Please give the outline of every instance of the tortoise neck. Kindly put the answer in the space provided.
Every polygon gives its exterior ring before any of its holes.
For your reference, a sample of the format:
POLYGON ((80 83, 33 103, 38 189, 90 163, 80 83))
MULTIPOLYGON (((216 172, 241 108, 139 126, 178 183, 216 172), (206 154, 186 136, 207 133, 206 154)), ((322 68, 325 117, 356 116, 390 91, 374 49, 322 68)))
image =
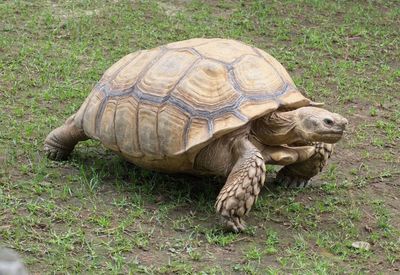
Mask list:
POLYGON ((292 111, 284 112, 274 112, 255 121, 252 128, 252 133, 258 141, 266 145, 270 145, 291 144, 296 142, 300 140, 299 136, 296 132, 296 121, 297 123, 296 114, 296 110, 292 111))

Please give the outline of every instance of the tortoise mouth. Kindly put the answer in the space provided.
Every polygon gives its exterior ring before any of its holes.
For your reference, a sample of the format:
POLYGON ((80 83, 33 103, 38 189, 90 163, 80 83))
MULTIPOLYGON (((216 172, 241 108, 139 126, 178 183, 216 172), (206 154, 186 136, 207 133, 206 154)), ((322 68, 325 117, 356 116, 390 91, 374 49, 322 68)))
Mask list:
MULTIPOLYGON (((327 130, 323 130, 311 132, 306 132, 302 131, 301 134, 303 141, 307 144, 315 142, 335 143, 339 141, 343 136, 344 130, 340 129, 341 130, 335 129, 331 129, 327 130)), ((302 143, 301 140, 300 143, 302 143)))
POLYGON ((342 137, 344 133, 344 131, 342 130, 332 130, 328 131, 322 131, 317 134, 319 136, 318 141, 329 143, 335 143, 339 141, 342 137))

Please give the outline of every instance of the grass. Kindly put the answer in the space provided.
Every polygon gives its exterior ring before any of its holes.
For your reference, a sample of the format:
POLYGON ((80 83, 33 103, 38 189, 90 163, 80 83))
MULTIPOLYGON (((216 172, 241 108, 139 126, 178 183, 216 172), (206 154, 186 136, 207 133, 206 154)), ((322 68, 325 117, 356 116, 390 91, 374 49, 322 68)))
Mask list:
MULTIPOLYGON (((400 139, 400 99, 399 40, 398 31, 400 8, 396 1, 375 1, 371 2, 300 0, 289 1, 225 1, 2 1, 0 5, 0 244, 13 248, 21 254, 32 273, 96 273, 103 274, 170 273, 228 274, 232 273, 267 274, 395 273, 400 271, 400 218, 398 214, 400 203, 399 145, 400 139), (326 102, 328 109, 342 114, 350 120, 349 130, 322 174, 314 180, 315 186, 302 190, 288 190, 267 186, 247 220, 249 229, 240 235, 223 232, 214 213, 213 204, 221 185, 217 179, 164 175, 137 168, 106 150, 96 142, 88 141, 78 145, 69 161, 53 162, 46 159, 43 150, 43 141, 48 132, 61 124, 70 115, 76 111, 103 72, 122 56, 130 52, 192 37, 228 37, 250 43, 271 53, 286 67, 300 89, 313 100, 326 102), (354 241, 368 241, 372 250, 366 251, 351 247, 354 241)), ((276 168, 268 166, 268 174, 274 176, 276 168)))

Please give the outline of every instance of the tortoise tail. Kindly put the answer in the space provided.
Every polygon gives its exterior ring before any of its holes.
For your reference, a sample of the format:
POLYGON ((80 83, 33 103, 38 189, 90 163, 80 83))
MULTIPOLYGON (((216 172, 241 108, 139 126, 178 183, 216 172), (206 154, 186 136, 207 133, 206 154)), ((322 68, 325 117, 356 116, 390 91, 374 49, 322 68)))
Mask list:
POLYGON ((78 128, 75 123, 74 119, 75 114, 67 119, 65 123, 61 126, 49 133, 45 140, 44 149, 49 159, 58 160, 62 160, 67 158, 74 148, 76 144, 80 141, 87 140, 88 138, 82 129, 78 128))

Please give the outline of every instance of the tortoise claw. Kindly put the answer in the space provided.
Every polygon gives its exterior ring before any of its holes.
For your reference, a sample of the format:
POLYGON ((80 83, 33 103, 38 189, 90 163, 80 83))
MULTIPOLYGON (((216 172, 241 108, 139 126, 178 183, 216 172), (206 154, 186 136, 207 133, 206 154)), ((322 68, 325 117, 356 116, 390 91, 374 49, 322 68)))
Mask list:
POLYGON ((243 220, 239 217, 223 217, 224 219, 224 224, 226 228, 230 231, 237 233, 241 232, 245 230, 246 226, 243 220))
POLYGON ((277 177, 275 180, 278 184, 286 188, 303 188, 307 186, 309 182, 309 179, 308 179, 293 175, 287 175, 283 173, 278 173, 277 177))
POLYGON ((288 187, 291 183, 290 178, 283 175, 282 176, 278 178, 278 176, 275 181, 279 184, 285 187, 288 187))
POLYGON ((302 188, 306 187, 306 186, 308 182, 308 180, 303 179, 299 179, 297 185, 297 187, 302 188))
POLYGON ((44 149, 48 158, 52 160, 63 160, 67 159, 67 158, 70 153, 71 152, 68 152, 59 148, 52 146, 48 144, 45 144, 44 149))

